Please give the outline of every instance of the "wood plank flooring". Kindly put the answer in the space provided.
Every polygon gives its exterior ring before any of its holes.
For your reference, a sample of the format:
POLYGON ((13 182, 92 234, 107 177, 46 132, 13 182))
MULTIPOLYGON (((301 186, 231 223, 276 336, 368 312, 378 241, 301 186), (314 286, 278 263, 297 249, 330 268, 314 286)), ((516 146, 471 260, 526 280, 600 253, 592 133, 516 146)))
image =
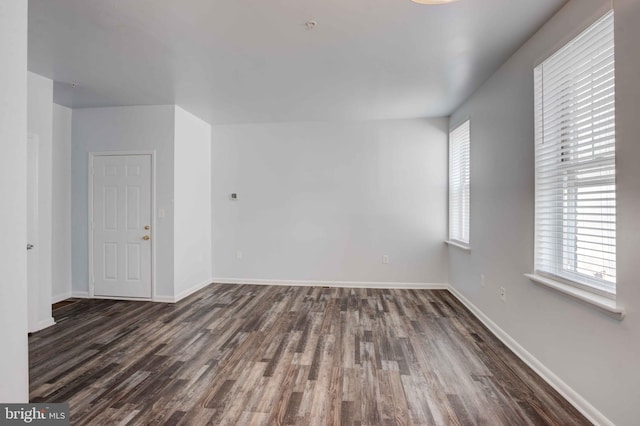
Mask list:
POLYGON ((579 425, 590 423, 507 349, 447 291, 342 289, 214 284, 176 304, 98 300, 84 300, 55 310, 56 325, 29 337, 31 402, 70 402, 71 424, 138 424, 199 425, 212 424, 269 425, 273 424, 326 425, 579 425))

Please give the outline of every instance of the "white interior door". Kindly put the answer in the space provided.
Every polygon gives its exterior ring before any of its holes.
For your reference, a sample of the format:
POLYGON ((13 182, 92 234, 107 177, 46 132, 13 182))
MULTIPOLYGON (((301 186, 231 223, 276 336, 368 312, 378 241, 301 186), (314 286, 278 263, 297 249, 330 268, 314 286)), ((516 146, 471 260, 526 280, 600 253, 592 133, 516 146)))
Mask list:
POLYGON ((93 157, 92 198, 92 214, 93 240, 92 244, 94 292, 94 296, 138 298, 150 299, 152 295, 151 270, 151 207, 151 155, 98 155, 93 157))
POLYGON ((28 328, 30 332, 38 329, 38 301, 39 261, 38 222, 39 222, 38 209, 39 187, 38 183, 39 175, 39 136, 30 133, 27 138, 27 240, 26 244, 27 254, 27 278, 28 300, 28 328))

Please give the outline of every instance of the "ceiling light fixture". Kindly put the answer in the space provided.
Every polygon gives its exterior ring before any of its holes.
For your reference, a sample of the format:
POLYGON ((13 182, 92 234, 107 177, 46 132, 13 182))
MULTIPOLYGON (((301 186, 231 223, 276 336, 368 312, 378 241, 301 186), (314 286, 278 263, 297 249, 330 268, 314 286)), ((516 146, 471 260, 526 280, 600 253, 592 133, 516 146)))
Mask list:
POLYGON ((416 3, 430 5, 434 5, 445 4, 454 2, 459 0, 411 0, 416 3))

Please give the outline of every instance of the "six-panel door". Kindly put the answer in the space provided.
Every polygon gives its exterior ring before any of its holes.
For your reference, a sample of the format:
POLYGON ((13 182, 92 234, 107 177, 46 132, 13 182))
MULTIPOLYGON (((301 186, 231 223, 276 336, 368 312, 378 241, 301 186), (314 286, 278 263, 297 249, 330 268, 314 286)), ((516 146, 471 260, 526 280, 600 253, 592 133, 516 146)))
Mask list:
POLYGON ((95 296, 116 297, 151 298, 151 155, 100 155, 93 158, 93 218, 90 224, 93 228, 93 275, 95 296))

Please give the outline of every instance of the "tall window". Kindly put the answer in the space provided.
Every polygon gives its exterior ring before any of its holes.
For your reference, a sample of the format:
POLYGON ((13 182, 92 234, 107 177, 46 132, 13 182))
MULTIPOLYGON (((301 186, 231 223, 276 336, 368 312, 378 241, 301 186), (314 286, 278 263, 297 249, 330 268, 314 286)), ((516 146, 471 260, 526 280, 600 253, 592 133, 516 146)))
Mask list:
POLYGON ((615 173, 615 101, 613 12, 610 12, 541 64, 535 68, 536 168, 535 224, 536 232, 535 267, 537 272, 550 275, 605 295, 615 295, 616 283, 616 196, 615 173))
POLYGON ((449 240, 469 245, 470 198, 470 123, 468 120, 450 132, 449 141, 449 240))

